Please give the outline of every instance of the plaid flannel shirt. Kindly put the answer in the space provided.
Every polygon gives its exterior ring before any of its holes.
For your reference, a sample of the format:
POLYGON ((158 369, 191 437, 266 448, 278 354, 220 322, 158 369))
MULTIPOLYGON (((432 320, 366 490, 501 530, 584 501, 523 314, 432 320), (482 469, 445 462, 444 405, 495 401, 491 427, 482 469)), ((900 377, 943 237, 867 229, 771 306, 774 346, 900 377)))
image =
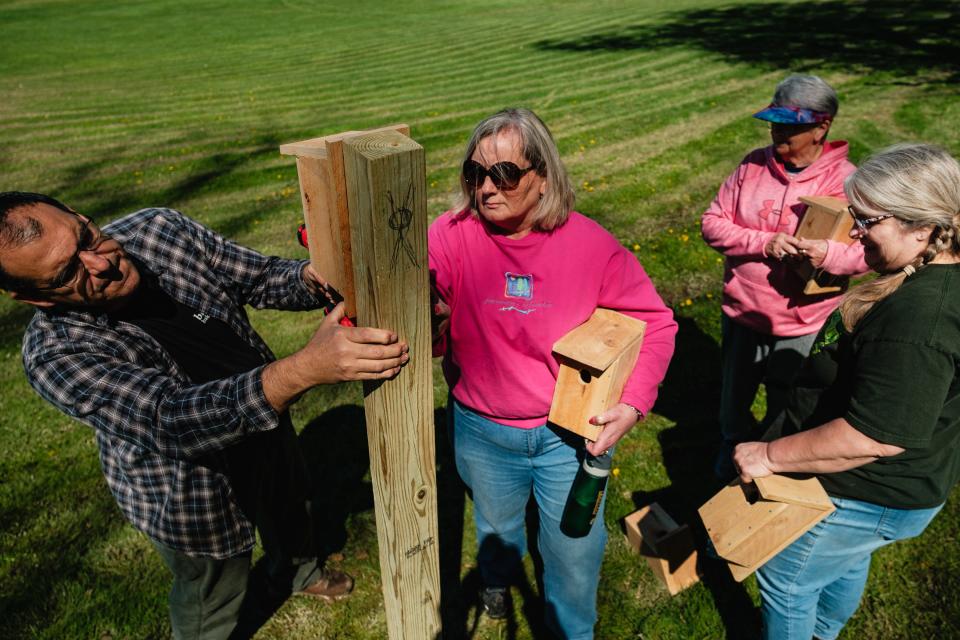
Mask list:
MULTIPOLYGON (((192 383, 160 345, 144 331, 129 323, 111 320, 106 314, 79 310, 38 311, 29 324, 23 340, 23 360, 29 383, 56 408, 94 427, 105 478, 123 513, 134 526, 154 540, 188 554, 226 558, 251 550, 254 543, 254 527, 235 502, 230 484, 225 476, 197 463, 203 456, 236 443, 251 434, 278 427, 280 418, 264 397, 261 376, 263 366, 242 374, 198 385, 192 383)), ((160 285, 172 298, 226 323, 269 362, 276 358, 250 325, 243 307, 301 310, 321 306, 300 277, 305 262, 265 256, 231 242, 174 210, 154 208, 135 212, 103 228, 158 277, 160 285)))

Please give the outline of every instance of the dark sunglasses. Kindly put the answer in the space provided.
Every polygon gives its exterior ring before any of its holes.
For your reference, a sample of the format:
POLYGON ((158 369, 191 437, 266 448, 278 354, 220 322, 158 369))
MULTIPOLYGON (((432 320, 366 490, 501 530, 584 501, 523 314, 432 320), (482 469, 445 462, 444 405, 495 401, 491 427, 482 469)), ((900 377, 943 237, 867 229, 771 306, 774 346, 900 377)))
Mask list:
POLYGON ((497 190, 508 191, 516 189, 524 175, 536 167, 530 166, 522 169, 515 164, 507 161, 495 163, 488 169, 481 164, 472 160, 466 160, 463 165, 463 176, 468 186, 478 190, 488 176, 497 190))

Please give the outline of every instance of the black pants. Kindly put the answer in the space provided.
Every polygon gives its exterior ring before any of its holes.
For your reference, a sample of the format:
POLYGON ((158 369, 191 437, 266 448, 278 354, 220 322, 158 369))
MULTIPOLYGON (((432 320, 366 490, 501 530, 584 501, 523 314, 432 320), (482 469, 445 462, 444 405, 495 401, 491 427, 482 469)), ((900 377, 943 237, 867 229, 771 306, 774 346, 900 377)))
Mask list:
POLYGON ((292 424, 285 416, 277 429, 253 435, 243 442, 211 456, 203 462, 228 477, 240 508, 258 530, 265 555, 251 575, 251 552, 224 559, 189 555, 152 542, 174 577, 169 602, 173 636, 178 639, 220 639, 249 636, 291 592, 300 591, 318 579, 320 574, 310 503, 312 486, 292 424))

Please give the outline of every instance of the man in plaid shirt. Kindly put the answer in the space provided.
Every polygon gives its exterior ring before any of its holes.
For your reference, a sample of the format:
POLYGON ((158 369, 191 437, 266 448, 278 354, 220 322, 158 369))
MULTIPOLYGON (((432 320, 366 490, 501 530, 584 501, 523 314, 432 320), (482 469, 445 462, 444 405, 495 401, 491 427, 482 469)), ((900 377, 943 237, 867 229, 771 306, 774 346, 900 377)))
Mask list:
POLYGON ((267 257, 231 242, 174 210, 154 208, 134 213, 103 227, 46 195, 12 192, 0 194, 0 286, 18 300, 38 308, 23 338, 23 361, 30 384, 58 409, 94 427, 106 481, 128 521, 149 537, 175 576, 169 604, 176 638, 221 638, 240 631, 241 602, 255 598, 248 580, 255 528, 260 531, 268 566, 265 593, 303 592, 330 600, 346 596, 353 582, 345 573, 322 569, 314 546, 309 509, 309 477, 286 409, 313 385, 393 377, 408 360, 407 348, 391 330, 339 326, 343 305, 330 312, 307 344, 295 353, 278 361, 247 320, 243 305, 289 310, 315 309, 327 303, 327 285, 306 262, 267 257))

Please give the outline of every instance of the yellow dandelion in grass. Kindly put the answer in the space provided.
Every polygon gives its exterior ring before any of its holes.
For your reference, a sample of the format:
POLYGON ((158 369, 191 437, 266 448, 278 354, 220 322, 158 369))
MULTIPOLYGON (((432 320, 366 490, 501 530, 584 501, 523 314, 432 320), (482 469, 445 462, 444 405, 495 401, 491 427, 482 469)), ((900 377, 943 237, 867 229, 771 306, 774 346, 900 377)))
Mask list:
POLYGON ((591 138, 589 142, 591 145, 596 144, 596 143, 595 139, 591 138))
POLYGON ((706 295, 707 299, 711 299, 713 298, 713 294, 711 293, 707 293, 706 295))
POLYGON ((436 187, 438 183, 436 182, 438 181, 431 181, 430 186, 431 187, 436 187))
POLYGON ((634 243, 632 248, 634 252, 635 251, 639 251, 640 247, 641 246, 637 243, 634 243))
POLYGON ((618 467, 614 467, 611 472, 614 477, 618 477, 620 474, 620 468, 618 467))
POLYGON ((579 149, 581 152, 585 151, 586 147, 584 145, 580 145, 579 148, 579 149))
POLYGON ((674 233, 674 229, 672 228, 668 228, 668 230, 667 230, 669 234, 673 234, 674 233))
POLYGON ((718 263, 722 263, 722 258, 718 257, 717 259, 716 257, 716 262, 718 263))
POLYGON ((693 302, 692 299, 688 298, 684 300, 684 306, 692 306, 693 302))
POLYGON ((583 187, 586 188, 588 188, 590 185, 589 181, 584 181, 583 183, 583 187))
POLYGON ((689 240, 689 236, 686 234, 682 234, 680 237, 681 241, 684 242, 688 242, 689 240))

